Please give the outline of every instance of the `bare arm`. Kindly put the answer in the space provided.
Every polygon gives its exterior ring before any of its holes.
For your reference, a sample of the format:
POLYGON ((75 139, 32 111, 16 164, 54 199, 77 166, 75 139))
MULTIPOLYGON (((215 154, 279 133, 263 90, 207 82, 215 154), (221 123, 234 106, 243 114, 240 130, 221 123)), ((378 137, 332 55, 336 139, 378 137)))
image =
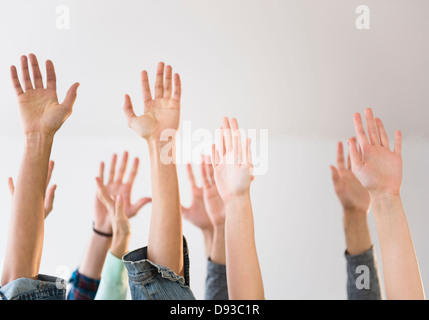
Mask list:
MULTIPOLYGON (((128 152, 124 152, 121 162, 117 168, 117 155, 113 154, 111 160, 110 168, 108 174, 107 180, 105 183, 104 172, 105 167, 104 162, 100 162, 99 174, 97 178, 103 187, 104 194, 113 197, 121 196, 123 201, 124 211, 128 218, 134 217, 144 205, 152 200, 149 198, 142 198, 133 204, 131 201, 131 192, 138 171, 139 163, 139 159, 135 157, 130 171, 128 179, 124 178, 128 163, 128 152)), ((87 246, 78 272, 92 279, 100 279, 101 274, 107 253, 112 244, 112 237, 105 237, 93 232, 87 246)), ((113 230, 108 208, 105 203, 101 201, 99 196, 96 196, 95 202, 94 221, 94 228, 98 231, 108 234, 112 234, 113 230)))
POLYGON ((386 294, 388 299, 425 299, 418 263, 407 221, 400 197, 400 189, 402 181, 401 134, 398 130, 395 135, 394 151, 390 151, 388 136, 380 119, 374 119, 372 109, 365 109, 365 115, 367 124, 368 136, 365 131, 360 114, 355 114, 354 119, 356 132, 362 152, 360 155, 356 144, 353 140, 349 140, 351 161, 354 174, 370 194, 381 247, 386 294))
POLYGON ((204 241, 205 246, 206 256, 209 257, 211 252, 213 237, 213 227, 211 222, 207 213, 206 206, 204 199, 204 192, 202 187, 198 187, 196 183, 191 164, 187 164, 187 172, 189 180, 191 184, 192 196, 192 202, 190 207, 182 207, 182 214, 184 218, 200 229, 203 235, 204 241))
POLYGON ((214 176, 219 193, 225 203, 226 213, 226 223, 225 227, 226 239, 226 261, 229 298, 233 300, 250 299, 264 299, 264 292, 261 273, 255 244, 253 215, 250 197, 250 184, 252 180, 252 165, 249 139, 246 144, 246 152, 243 153, 237 121, 233 118, 231 122, 232 132, 228 119, 225 117, 221 137, 226 136, 221 141, 217 152, 213 146, 212 157, 212 162, 214 166, 214 176))
POLYGON ((22 89, 15 66, 11 67, 11 76, 18 98, 21 120, 25 136, 25 147, 12 200, 12 209, 6 251, 6 257, 2 277, 2 285, 21 277, 30 278, 37 277, 41 260, 43 244, 45 211, 44 206, 46 185, 50 155, 55 133, 72 112, 72 107, 75 101, 78 84, 76 82, 69 90, 63 104, 58 103, 56 92, 56 80, 54 68, 51 61, 46 61, 47 81, 46 89, 44 86, 36 57, 30 53, 29 57, 33 73, 33 83, 31 80, 26 56, 21 57, 22 72, 24 85, 24 89, 22 89))
POLYGON ((155 87, 155 98, 151 94, 147 72, 142 71, 142 84, 144 103, 144 114, 140 116, 135 115, 130 97, 126 94, 124 110, 129 126, 148 142, 150 156, 152 191, 152 212, 148 243, 148 258, 152 261, 169 268, 179 275, 184 275, 182 222, 181 209, 177 173, 175 161, 175 147, 180 118, 180 107, 181 87, 179 74, 174 75, 174 93, 173 88, 172 68, 169 66, 165 67, 164 63, 158 63, 155 87))
POLYGON ((343 219, 347 250, 350 255, 356 255, 364 253, 372 247, 372 243, 367 218, 370 206, 370 196, 368 192, 362 185, 352 172, 350 157, 348 157, 347 166, 344 156, 343 144, 339 141, 337 149, 337 167, 331 166, 332 176, 335 191, 340 202, 343 208, 343 219))

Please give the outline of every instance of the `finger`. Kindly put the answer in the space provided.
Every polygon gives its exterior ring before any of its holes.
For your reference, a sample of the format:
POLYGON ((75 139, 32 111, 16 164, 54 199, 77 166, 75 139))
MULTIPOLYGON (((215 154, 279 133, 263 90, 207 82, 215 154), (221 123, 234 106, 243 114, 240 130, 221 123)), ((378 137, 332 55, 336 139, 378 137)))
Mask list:
POLYGON ((125 100, 123 108, 124 113, 126 117, 128 126, 131 128, 132 126, 132 121, 136 118, 136 114, 134 112, 133 107, 130 96, 126 94, 125 96, 125 100))
POLYGON ((372 145, 380 145, 380 138, 379 138, 376 125, 372 110, 370 108, 366 108, 368 109, 365 109, 365 115, 367 126, 369 139, 372 145))
POLYGON ((26 91, 33 89, 28 66, 28 61, 26 56, 22 56, 21 59, 21 64, 22 74, 24 85, 25 92, 26 91))
POLYGON ((116 170, 117 154, 113 154, 111 161, 109 174, 108 183, 110 183, 114 181, 115 173, 116 170))
POLYGON ((139 166, 139 158, 136 157, 134 160, 132 168, 129 174, 129 177, 127 183, 131 185, 134 183, 138 170, 139 166))
POLYGON ((342 142, 338 142, 337 149, 337 166, 338 170, 344 170, 345 168, 344 150, 342 142))
POLYGON ((17 70, 15 66, 11 66, 10 69, 11 78, 13 86, 17 95, 18 96, 25 92, 23 90, 22 88, 18 77, 17 70))
POLYGON ((181 85, 181 80, 179 74, 176 73, 174 76, 174 87, 173 100, 180 102, 181 98, 181 90, 182 92, 181 85))
POLYGON ((235 148, 237 148, 237 162, 238 164, 242 164, 243 154, 243 149, 242 144, 241 133, 236 118, 232 118, 231 121, 231 127, 233 134, 233 135, 237 137, 238 138, 234 140, 236 143, 234 147, 235 148))
POLYGON ((224 135, 225 145, 226 151, 229 152, 233 150, 233 143, 230 125, 229 120, 227 117, 224 117, 223 120, 224 135))
POLYGON ((187 170, 188 177, 191 184, 192 188, 197 188, 197 186, 193 172, 192 166, 189 162, 186 166, 187 170))
POLYGON ((383 124, 380 118, 376 118, 375 120, 380 138, 381 145, 387 148, 389 148, 389 141, 387 133, 383 124))
POLYGON ((151 92, 150 87, 147 70, 146 72, 145 69, 143 72, 142 70, 141 76, 142 90, 144 103, 146 104, 147 102, 152 100, 151 92))
POLYGON ((104 170, 105 166, 104 162, 101 162, 99 166, 99 176, 98 176, 102 184, 104 184, 104 170))
POLYGON ((368 138, 367 138, 365 130, 363 126, 361 115, 359 113, 355 113, 354 118, 354 122, 355 130, 359 143, 360 147, 363 148, 363 146, 369 144, 368 138))
POLYGON ((356 137, 352 137, 351 140, 356 144, 358 149, 359 159, 361 159, 362 162, 363 160, 362 149, 360 145, 357 142, 357 141, 356 137))
POLYGON ((223 126, 222 126, 219 131, 218 142, 218 149, 222 157, 226 154, 225 141, 224 134, 224 130, 223 126))
POLYGON ((77 90, 80 85, 80 84, 76 82, 70 87, 62 104, 64 106, 67 108, 71 109, 73 106, 77 97, 77 90))
POLYGON ((251 140, 249 137, 246 141, 246 163, 252 166, 253 166, 252 158, 251 145, 251 140))
POLYGON ((216 148, 215 144, 213 144, 212 147, 212 151, 211 156, 212 164, 215 166, 219 165, 220 159, 219 154, 216 148))
POLYGON ((36 89, 37 88, 43 88, 43 82, 42 77, 37 59, 37 57, 33 54, 29 54, 29 58, 33 75, 33 81, 36 89))
POLYGON ((114 214, 117 219, 126 219, 126 217, 124 209, 124 201, 121 195, 118 195, 115 200, 115 207, 114 214))
POLYGON ((124 152, 122 158, 121 163, 117 172, 115 181, 118 183, 122 183, 123 178, 125 173, 128 161, 128 152, 124 152))
POLYGON ((133 212, 137 212, 136 213, 147 204, 151 202, 152 200, 152 198, 146 197, 147 198, 142 198, 138 200, 135 204, 133 204, 131 208, 133 212))
POLYGON ((8 179, 8 185, 11 196, 13 196, 15 188, 14 184, 13 179, 14 178, 10 177, 8 179))
POLYGON ((208 173, 205 162, 202 162, 200 166, 201 170, 201 173, 202 177, 203 185, 205 188, 209 188, 210 186, 210 181, 208 179, 208 173))
POLYGON ((56 78, 55 69, 52 61, 51 60, 47 60, 45 66, 46 64, 47 83, 47 89, 54 90, 56 90, 56 78))
POLYGON ((394 151, 396 154, 401 155, 402 143, 402 135, 401 131, 397 130, 395 133, 394 151))
POLYGON ((114 206, 114 202, 106 188, 98 177, 96 177, 97 189, 97 196, 99 199, 106 207, 109 211, 109 213, 114 206))
POLYGON ((339 173, 337 169, 336 167, 335 169, 335 167, 331 165, 330 167, 332 175, 332 179, 335 185, 339 180, 339 173))
POLYGON ((162 98, 163 96, 163 92, 164 86, 163 82, 164 74, 164 63, 162 62, 160 62, 157 67, 156 77, 155 86, 155 98, 162 98))
POLYGON ((350 170, 351 170, 351 164, 350 153, 348 153, 347 160, 347 169, 350 170))
POLYGON ((165 69, 165 81, 163 95, 164 98, 171 98, 172 92, 172 67, 168 65, 165 69))
POLYGON ((234 136, 233 141, 234 141, 233 150, 234 158, 234 162, 232 163, 237 164, 239 164, 238 160, 239 158, 239 151, 237 147, 238 143, 238 137, 236 136, 234 136))
POLYGON ((348 139, 349 151, 350 156, 351 160, 352 169, 354 170, 360 168, 362 165, 362 161, 357 149, 356 141, 352 139, 348 139))
POLYGON ((49 163, 47 177, 46 187, 48 187, 52 174, 54 167, 55 164, 54 161, 51 160, 49 163))
POLYGON ((207 169, 212 183, 213 184, 215 183, 214 176, 214 171, 210 156, 205 156, 206 171, 207 169))
POLYGON ((45 219, 53 209, 53 205, 55 196, 55 193, 57 185, 54 185, 49 188, 48 189, 46 193, 44 207, 45 219))

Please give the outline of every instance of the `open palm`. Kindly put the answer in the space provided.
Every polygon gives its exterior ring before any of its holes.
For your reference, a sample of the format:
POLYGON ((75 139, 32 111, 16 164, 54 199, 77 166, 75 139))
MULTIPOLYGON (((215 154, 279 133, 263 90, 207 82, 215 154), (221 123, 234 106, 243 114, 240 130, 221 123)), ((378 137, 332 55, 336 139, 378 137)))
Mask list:
MULTIPOLYGON (((116 170, 117 155, 115 153, 112 157, 108 180, 106 184, 104 184, 104 163, 100 163, 100 175, 97 177, 106 193, 109 194, 111 199, 116 199, 117 196, 121 196, 124 212, 127 218, 131 218, 135 216, 143 206, 150 202, 152 198, 142 198, 133 204, 131 201, 131 193, 134 181, 138 171, 139 161, 137 157, 135 159, 127 181, 124 181, 124 177, 128 160, 128 153, 124 152, 121 163, 118 170, 116 170)), ((95 202, 95 223, 98 230, 109 233, 111 231, 111 222, 109 218, 109 209, 112 210, 114 209, 106 207, 106 202, 103 202, 98 193, 95 202)))
POLYGON ((180 115, 181 81, 178 74, 174 74, 174 94, 172 89, 173 85, 172 70, 171 66, 165 66, 162 62, 158 64, 155 88, 155 97, 152 98, 147 71, 142 71, 142 86, 144 102, 144 112, 141 116, 136 116, 131 100, 130 95, 125 95, 124 111, 128 122, 129 127, 136 131, 139 135, 147 140, 159 140, 163 134, 170 136, 179 129, 180 115), (164 69, 165 71, 165 80, 164 77, 164 69))
POLYGON ((56 90, 56 77, 54 67, 52 62, 48 60, 46 63, 47 83, 45 89, 42 78, 37 59, 35 55, 30 54, 29 57, 33 75, 33 81, 31 81, 27 57, 22 55, 21 60, 22 74, 24 89, 23 89, 19 80, 15 66, 11 66, 11 77, 18 99, 19 107, 23 128, 25 133, 39 133, 54 134, 61 126, 71 113, 77 94, 78 83, 73 84, 68 91, 65 99, 61 105, 58 101, 56 90))

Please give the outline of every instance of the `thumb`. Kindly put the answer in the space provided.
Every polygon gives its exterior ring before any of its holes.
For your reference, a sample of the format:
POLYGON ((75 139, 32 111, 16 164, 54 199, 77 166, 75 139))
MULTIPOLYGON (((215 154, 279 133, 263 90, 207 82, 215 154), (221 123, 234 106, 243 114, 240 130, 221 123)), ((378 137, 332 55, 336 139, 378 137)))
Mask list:
POLYGON ((62 104, 65 107, 69 109, 71 109, 77 97, 77 90, 80 85, 80 84, 76 82, 70 87, 62 104))
POLYGON ((143 198, 139 199, 136 203, 132 205, 132 211, 137 213, 141 208, 152 201, 152 198, 148 197, 143 198))

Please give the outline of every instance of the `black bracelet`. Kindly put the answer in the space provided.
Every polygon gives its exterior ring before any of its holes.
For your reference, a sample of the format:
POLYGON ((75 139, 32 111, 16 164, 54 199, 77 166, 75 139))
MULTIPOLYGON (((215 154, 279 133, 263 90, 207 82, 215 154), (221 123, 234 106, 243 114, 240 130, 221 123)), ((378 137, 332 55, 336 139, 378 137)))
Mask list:
POLYGON ((101 236, 108 237, 112 237, 113 235, 113 233, 107 234, 109 233, 104 233, 95 229, 95 224, 93 221, 93 226, 92 228, 95 233, 101 236))

